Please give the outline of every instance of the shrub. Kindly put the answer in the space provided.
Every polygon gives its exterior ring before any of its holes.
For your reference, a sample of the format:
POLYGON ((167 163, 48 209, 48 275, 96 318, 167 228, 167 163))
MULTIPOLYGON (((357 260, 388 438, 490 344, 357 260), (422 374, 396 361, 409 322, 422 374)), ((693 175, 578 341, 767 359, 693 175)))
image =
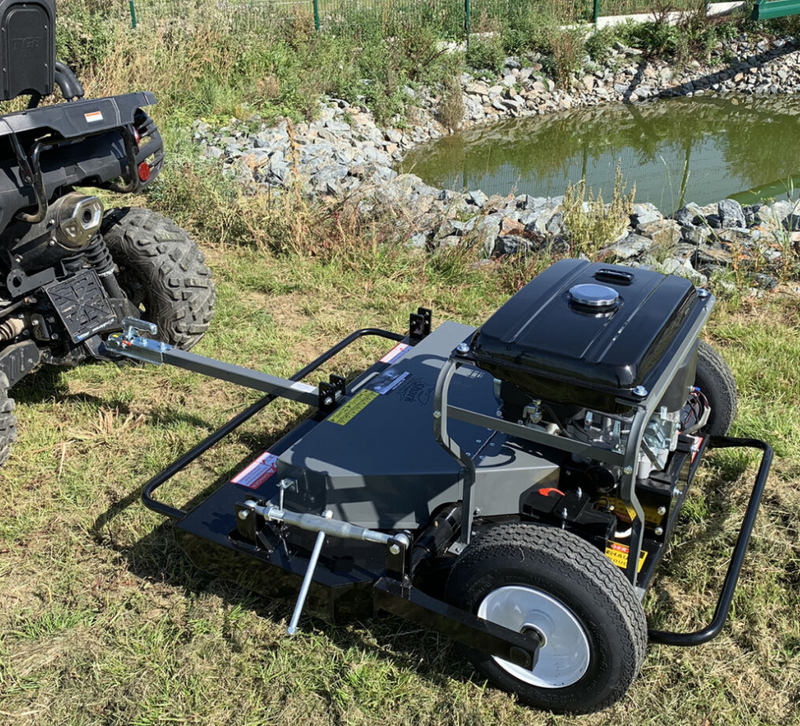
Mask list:
POLYGON ((466 55, 466 61, 469 66, 476 70, 489 71, 493 73, 498 73, 503 68, 506 56, 504 48, 500 36, 494 34, 487 37, 474 37, 470 39, 466 55))

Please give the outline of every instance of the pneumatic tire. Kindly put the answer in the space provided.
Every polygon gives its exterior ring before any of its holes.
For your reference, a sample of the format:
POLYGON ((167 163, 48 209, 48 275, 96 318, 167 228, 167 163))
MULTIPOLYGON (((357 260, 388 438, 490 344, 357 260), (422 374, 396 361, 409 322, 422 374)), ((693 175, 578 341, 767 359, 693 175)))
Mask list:
POLYGON ((12 445, 16 438, 16 430, 17 422, 14 414, 15 402, 8 394, 8 379, 4 373, 0 373, 0 467, 8 460, 12 447, 12 445))
POLYGON ((509 523, 495 526, 469 544, 453 566, 446 585, 446 600, 483 618, 520 632, 532 629, 545 638, 532 671, 464 647, 465 656, 491 683, 513 693, 527 705, 560 713, 590 713, 607 707, 622 698, 640 670, 646 652, 647 626, 642 607, 625 575, 596 548, 573 534, 559 529, 524 523, 509 523))
POLYGON ((171 220, 150 210, 137 208, 110 209, 105 215, 102 232, 118 270, 117 277, 121 287, 132 302, 141 312, 144 319, 157 324, 161 340, 186 350, 198 343, 208 329, 213 313, 215 301, 215 288, 203 254, 188 234, 171 220))
POLYGON ((728 365, 719 353, 710 345, 701 339, 698 343, 697 367, 695 384, 707 398, 711 411, 708 421, 702 430, 706 434, 723 436, 727 434, 736 416, 738 408, 738 393, 735 379, 728 365))

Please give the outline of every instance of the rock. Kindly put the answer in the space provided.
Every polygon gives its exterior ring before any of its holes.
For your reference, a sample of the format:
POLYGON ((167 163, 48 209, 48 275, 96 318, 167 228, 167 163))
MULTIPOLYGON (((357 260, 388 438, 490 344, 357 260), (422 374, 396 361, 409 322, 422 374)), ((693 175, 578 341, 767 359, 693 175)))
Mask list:
POLYGON ((489 94, 489 88, 487 84, 480 82, 475 82, 467 85, 465 89, 466 93, 471 95, 486 96, 489 94))
POLYGON ((563 214, 559 212, 552 215, 544 227, 547 234, 554 237, 566 234, 566 227, 565 229, 563 214))
POLYGON ((800 215, 793 213, 783 219, 782 224, 783 229, 789 231, 795 232, 800 230, 800 215))
POLYGON ((521 236, 524 234, 525 226, 518 221, 509 217, 503 217, 500 228, 500 236, 514 235, 521 236))
POLYGON ((659 221, 664 217, 652 203, 644 203, 642 204, 634 204, 633 213, 631 216, 631 226, 636 227, 641 224, 646 224, 659 221))
POLYGON ((496 242, 500 232, 500 223, 503 215, 498 214, 491 214, 479 220, 476 225, 475 230, 475 243, 480 246, 483 257, 490 257, 494 252, 496 242))
POLYGON ((705 217, 705 221, 708 226, 713 229, 719 229, 722 227, 721 220, 718 214, 710 214, 705 217))
POLYGON ((624 261, 641 254, 649 249, 653 244, 653 240, 635 233, 631 233, 619 241, 601 251, 604 260, 607 256, 618 261, 624 261))
POLYGON ((691 226, 703 224, 704 215, 699 206, 693 203, 689 203, 677 211, 674 215, 674 219, 682 226, 691 226))
POLYGON ((469 191, 466 198, 467 202, 481 209, 485 206, 488 200, 487 196, 483 192, 479 190, 469 191))
POLYGON ((693 255, 691 259, 692 265, 699 270, 706 272, 715 268, 723 268, 732 265, 733 260, 731 252, 726 250, 707 247, 700 247, 693 255))
POLYGON ((508 256, 515 255, 521 252, 529 252, 529 244, 527 240, 521 237, 512 235, 498 237, 495 248, 494 254, 497 256, 508 256))
POLYGON ((673 274, 688 278, 694 284, 700 286, 707 284, 708 280, 707 276, 695 270, 689 259, 683 260, 673 257, 665 259, 666 260, 658 266, 661 272, 665 274, 673 274))
POLYGON ((721 227, 727 229, 746 228, 746 221, 742 207, 737 201, 730 199, 726 199, 719 202, 718 207, 718 211, 721 227))
POLYGON ((667 219, 660 220, 640 225, 636 227, 636 232, 645 237, 652 239, 654 244, 660 247, 668 248, 677 245, 681 239, 681 229, 677 222, 667 219))
POLYGON ((698 246, 706 243, 711 233, 707 227, 701 226, 682 227, 682 239, 687 243, 698 246))

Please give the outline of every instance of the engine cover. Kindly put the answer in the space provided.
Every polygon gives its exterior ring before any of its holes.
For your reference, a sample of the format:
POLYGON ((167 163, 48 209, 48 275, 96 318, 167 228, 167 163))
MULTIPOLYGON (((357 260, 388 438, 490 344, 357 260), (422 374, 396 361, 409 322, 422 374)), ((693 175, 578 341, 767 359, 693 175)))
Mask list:
MULTIPOLYGON (((713 304, 713 296, 702 298, 687 279, 652 271, 577 260, 562 260, 544 271, 501 307, 471 338, 471 357, 477 366, 514 385, 532 397, 563 404, 575 404, 609 412, 626 408, 617 399, 641 400, 634 392, 638 385, 650 390, 667 366, 698 317, 713 304)), ((694 356, 689 356, 689 369, 684 365, 680 373, 681 387, 694 379, 694 356)), ((681 402, 685 401, 686 391, 680 390, 681 402)))

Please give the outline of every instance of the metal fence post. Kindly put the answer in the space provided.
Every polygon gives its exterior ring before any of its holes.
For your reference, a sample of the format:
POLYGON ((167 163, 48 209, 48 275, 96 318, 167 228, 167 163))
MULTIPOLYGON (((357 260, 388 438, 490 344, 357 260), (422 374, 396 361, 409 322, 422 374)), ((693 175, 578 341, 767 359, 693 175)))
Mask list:
POLYGON ((465 14, 464 25, 465 38, 468 46, 469 44, 469 38, 471 30, 471 17, 470 0, 464 0, 464 10, 465 14))
POLYGON ((137 18, 134 0, 130 0, 129 5, 131 18, 132 28, 136 28, 138 23, 137 22, 137 18))
POLYGON ((597 25, 600 14, 600 0, 594 0, 593 19, 594 24, 597 25))
POLYGON ((319 4, 319 0, 313 0, 314 21, 315 25, 315 29, 318 33, 320 30, 320 25, 319 4))

